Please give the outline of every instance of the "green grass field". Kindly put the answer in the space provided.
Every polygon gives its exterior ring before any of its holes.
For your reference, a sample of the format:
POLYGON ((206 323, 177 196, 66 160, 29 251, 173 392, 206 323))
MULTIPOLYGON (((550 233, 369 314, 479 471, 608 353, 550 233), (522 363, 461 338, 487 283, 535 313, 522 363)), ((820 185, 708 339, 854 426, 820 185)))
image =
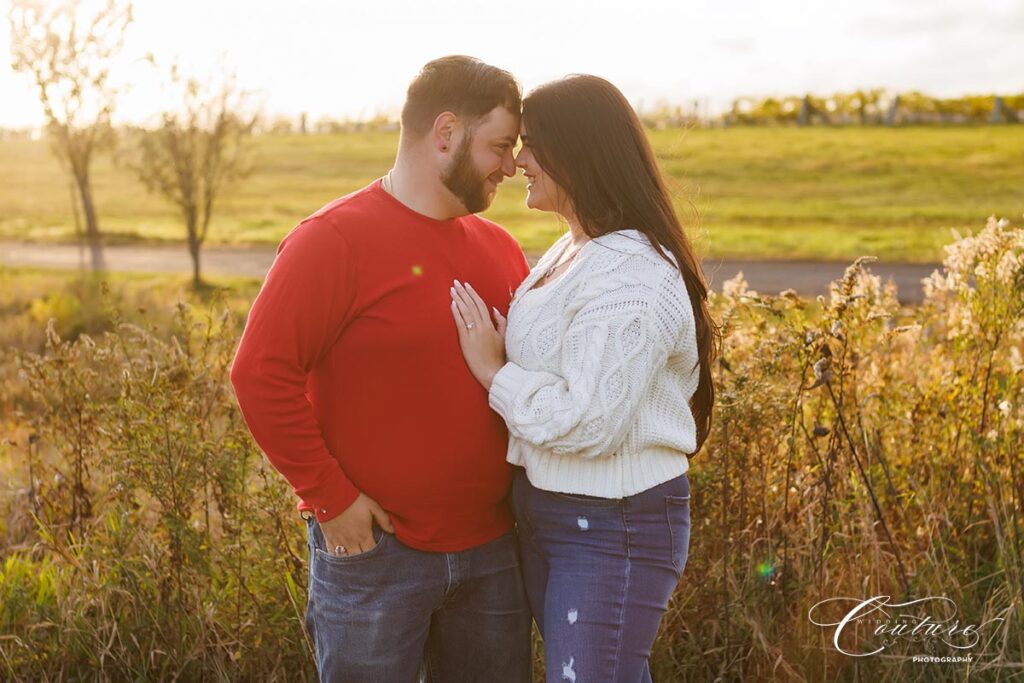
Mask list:
MULTIPOLYGON (((678 207, 702 254, 719 257, 848 259, 867 253, 887 260, 932 261, 941 258, 941 246, 950 240, 950 229, 979 229, 989 214, 1018 218, 1024 213, 1024 126, 861 128, 748 128, 655 131, 650 136, 678 199, 678 207)), ((353 133, 327 136, 263 136, 256 139, 255 173, 225 199, 215 214, 209 243, 275 243, 299 220, 333 198, 357 189, 389 169, 398 134, 353 133)), ((69 183, 44 142, 0 140, 0 239, 42 241, 74 239, 69 183)), ((114 166, 109 157, 100 157, 95 166, 96 199, 103 229, 113 241, 182 240, 184 231, 169 203, 148 193, 129 173, 114 166)), ((507 227, 529 252, 543 250, 564 230, 552 216, 525 208, 525 181, 519 176, 505 183, 487 216, 507 227)))

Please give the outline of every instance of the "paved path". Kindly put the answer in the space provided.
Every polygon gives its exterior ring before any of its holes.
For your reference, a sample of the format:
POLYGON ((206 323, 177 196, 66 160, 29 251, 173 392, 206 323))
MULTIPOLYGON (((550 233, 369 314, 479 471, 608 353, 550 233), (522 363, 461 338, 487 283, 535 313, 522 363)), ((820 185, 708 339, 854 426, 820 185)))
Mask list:
MULTIPOLYGON (((765 261, 759 260, 707 259, 704 263, 705 272, 715 290, 720 289, 721 283, 742 271, 751 289, 759 292, 774 294, 791 287, 805 297, 827 293, 828 282, 841 276, 849 263, 790 260, 765 261)), ((109 270, 135 272, 191 273, 191 263, 185 246, 118 245, 106 247, 104 252, 109 270)), ((273 259, 275 249, 266 247, 211 247, 203 249, 202 268, 204 274, 242 276, 263 278, 273 259)), ((73 269, 88 261, 88 254, 73 245, 56 245, 0 242, 0 265, 73 269)), ((873 263, 870 269, 885 281, 891 277, 896 282, 901 302, 911 304, 921 302, 922 296, 921 279, 937 268, 939 264, 873 263)))

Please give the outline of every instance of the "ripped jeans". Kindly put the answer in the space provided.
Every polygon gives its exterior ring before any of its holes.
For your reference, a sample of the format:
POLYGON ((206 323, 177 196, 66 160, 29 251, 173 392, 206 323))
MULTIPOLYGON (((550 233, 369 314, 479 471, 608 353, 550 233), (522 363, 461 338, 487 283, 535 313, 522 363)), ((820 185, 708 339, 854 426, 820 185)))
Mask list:
POLYGON ((690 483, 686 474, 625 499, 608 499, 545 491, 532 486, 523 469, 516 467, 512 497, 519 530, 522 569, 531 608, 544 642, 547 681, 576 683, 605 682, 639 683, 652 681, 647 660, 665 610, 687 561, 690 533, 690 483))

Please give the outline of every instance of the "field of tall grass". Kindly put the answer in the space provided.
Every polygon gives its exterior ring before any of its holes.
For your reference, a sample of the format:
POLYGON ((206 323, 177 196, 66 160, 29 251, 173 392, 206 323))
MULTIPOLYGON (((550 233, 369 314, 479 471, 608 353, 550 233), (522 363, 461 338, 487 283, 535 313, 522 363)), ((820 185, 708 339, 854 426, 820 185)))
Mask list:
MULTIPOLYGON (((695 226, 694 213, 701 215, 698 249, 712 257, 843 259, 849 261, 865 253, 887 260, 937 262, 953 228, 966 229, 982 215, 1024 215, 1019 176, 1007 171, 1019 167, 1024 154, 1024 126, 914 127, 881 128, 849 127, 784 128, 676 129, 649 131, 650 140, 677 196, 677 204, 687 224, 695 226)), ((397 142, 396 133, 355 132, 326 135, 263 135, 255 139, 254 172, 215 212, 208 243, 276 244, 299 220, 329 201, 364 185, 390 168, 397 142)), ((0 240, 72 240, 75 233, 69 185, 44 141, 0 140, 0 240)), ((109 157, 99 157, 95 169, 95 194, 102 227, 113 241, 184 241, 184 229, 171 204, 148 194, 130 173, 113 165, 109 157)), ((525 184, 521 175, 506 181, 487 215, 509 229, 528 251, 542 252, 562 231, 551 215, 525 209, 525 184)))
MULTIPOLYGON (((669 607, 650 665, 657 681, 1010 681, 1024 674, 1024 229, 994 219, 944 248, 944 267, 927 280, 923 305, 903 309, 861 258, 818 301, 803 300, 791 292, 753 293, 739 276, 714 297, 714 310, 725 325, 724 352, 714 371, 719 393, 712 436, 691 467, 693 530, 688 566, 669 607), (975 637, 880 632, 909 614, 977 626, 975 637), (834 624, 858 600, 889 595, 892 602, 943 598, 875 612, 835 634, 834 624), (971 663, 915 663, 913 654, 952 655, 971 654, 971 663)), ((316 680, 302 621, 307 573, 305 535, 291 493, 251 441, 230 392, 228 369, 254 282, 232 281, 194 295, 175 278, 122 279, 100 285, 42 272, 0 271, 0 412, 4 434, 0 457, 0 678, 17 681, 96 680, 316 680)))

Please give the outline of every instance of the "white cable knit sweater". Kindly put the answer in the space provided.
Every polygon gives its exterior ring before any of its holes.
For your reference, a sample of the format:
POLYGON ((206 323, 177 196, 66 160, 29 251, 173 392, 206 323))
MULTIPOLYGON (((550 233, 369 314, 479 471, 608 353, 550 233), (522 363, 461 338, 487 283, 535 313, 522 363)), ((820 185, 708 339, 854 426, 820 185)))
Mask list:
POLYGON ((571 236, 566 233, 545 254, 516 292, 509 311, 506 344, 508 361, 495 376, 489 395, 490 406, 504 418, 511 434, 507 461, 525 467, 531 483, 544 490, 613 498, 634 495, 688 471, 687 453, 695 451, 696 429, 689 402, 700 380, 692 307, 680 272, 657 253, 638 230, 623 230, 588 241, 560 279, 535 290, 530 289, 562 253, 571 236))

